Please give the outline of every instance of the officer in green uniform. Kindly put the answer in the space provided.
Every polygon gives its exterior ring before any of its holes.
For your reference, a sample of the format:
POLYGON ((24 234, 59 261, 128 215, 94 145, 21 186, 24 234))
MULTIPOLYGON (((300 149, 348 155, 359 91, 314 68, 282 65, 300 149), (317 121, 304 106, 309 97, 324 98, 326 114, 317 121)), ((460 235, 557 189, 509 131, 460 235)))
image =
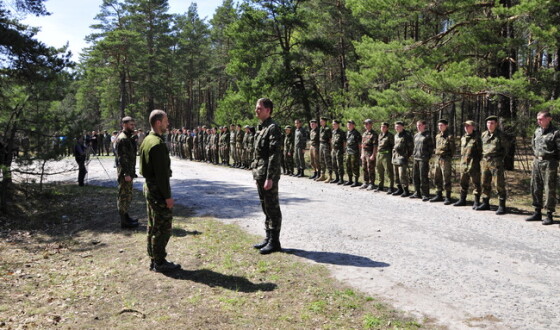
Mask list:
POLYGON ((148 254, 151 260, 150 269, 157 272, 167 272, 180 268, 180 265, 166 261, 166 247, 172 232, 172 210, 174 203, 171 194, 170 180, 171 172, 169 152, 163 140, 162 135, 167 131, 168 121, 166 113, 161 110, 153 110, 149 117, 149 121, 152 128, 151 132, 146 137, 140 149, 140 174, 144 176, 145 180, 144 187, 144 194, 146 199, 148 220, 147 239, 147 248, 148 254))
POLYGON ((229 166, 230 150, 230 133, 227 126, 223 126, 222 131, 222 135, 220 136, 222 147, 222 161, 221 163, 225 166, 229 166))
POLYGON ((191 130, 187 130, 186 134, 187 138, 186 149, 186 156, 188 160, 192 160, 193 158, 193 135, 191 130))
POLYGON ((504 159, 507 154, 509 146, 508 139, 504 133, 498 127, 498 116, 490 116, 486 118, 487 130, 481 136, 483 149, 481 166, 482 176, 482 187, 483 203, 475 210, 490 210, 490 204, 489 202, 492 191, 492 180, 497 188, 499 200, 499 206, 496 214, 501 215, 506 213, 506 196, 504 159))
POLYGON ((278 189, 278 184, 280 177, 280 145, 283 142, 281 138, 282 134, 280 126, 272 119, 271 115, 273 111, 273 104, 271 100, 266 98, 262 98, 257 101, 255 111, 256 115, 260 122, 259 128, 255 138, 255 159, 253 162, 252 170, 253 177, 256 183, 261 204, 264 213, 266 217, 265 223, 266 237, 263 242, 253 246, 260 250, 260 254, 267 254, 281 250, 281 246, 279 238, 281 228, 282 216, 279 204, 278 189))
POLYGON ((319 158, 320 136, 319 128, 315 119, 311 119, 310 122, 310 158, 311 166, 314 170, 314 174, 308 179, 315 179, 321 176, 321 168, 319 158))
POLYGON ((414 140, 410 132, 404 129, 404 123, 401 121, 396 121, 394 127, 396 132, 394 137, 395 139, 392 156, 392 163, 394 167, 395 179, 397 186, 397 190, 393 192, 387 192, 397 196, 406 197, 410 196, 409 187, 409 180, 408 169, 409 159, 413 152, 414 148, 414 140))
POLYGON ((451 191, 452 185, 451 181, 452 175, 451 176, 452 159, 455 152, 455 143, 454 136, 449 133, 448 126, 448 121, 444 119, 438 120, 438 128, 439 132, 436 136, 436 143, 435 152, 436 158, 434 166, 434 181, 436 188, 436 196, 431 199, 430 202, 435 202, 444 201, 444 205, 448 205, 452 204, 451 195, 451 191), (442 192, 444 188, 446 192, 445 198, 444 200, 442 192))
POLYGON ((292 132, 292 126, 288 125, 285 127, 284 146, 284 150, 283 148, 284 156, 285 168, 286 174, 292 176, 294 171, 294 136, 292 132))
POLYGON ((337 183, 343 181, 344 171, 344 156, 346 139, 346 135, 344 131, 340 128, 340 121, 336 120, 333 120, 332 123, 331 154, 333 169, 336 177, 327 183, 337 183))
POLYGON ((415 193, 409 197, 413 198, 420 198, 424 201, 430 200, 429 193, 429 161, 434 149, 434 145, 431 137, 429 131, 426 130, 426 121, 422 120, 418 120, 416 126, 418 131, 414 137, 414 147, 413 156, 414 160, 413 167, 413 180, 415 188, 415 193))
POLYGON ((135 142, 132 138, 135 126, 135 122, 132 117, 127 116, 122 119, 122 131, 118 136, 116 142, 116 147, 118 162, 117 170, 118 176, 118 197, 117 204, 122 228, 133 228, 138 227, 138 220, 130 217, 128 212, 132 200, 133 188, 133 179, 137 177, 135 170, 136 165, 137 147, 135 142))
POLYGON ((373 121, 370 119, 365 119, 364 124, 366 129, 362 136, 362 151, 361 158, 363 170, 363 174, 364 182, 360 189, 364 189, 373 190, 374 188, 376 160, 377 149, 378 143, 378 135, 373 129, 373 121))
POLYGON ((230 124, 229 142, 229 146, 230 154, 232 161, 232 165, 230 166, 236 166, 237 164, 237 155, 235 147, 236 135, 236 125, 234 124, 230 124))
POLYGON ((237 157, 237 166, 234 167, 240 168, 243 167, 243 159, 242 161, 241 156, 243 153, 243 145, 244 133, 240 124, 236 124, 236 130, 235 145, 237 157))
POLYGON ((464 122, 465 135, 461 139, 461 166, 460 183, 461 187, 460 198, 453 206, 466 206, 466 197, 468 193, 469 184, 472 180, 474 198, 473 209, 475 209, 480 205, 481 182, 481 177, 480 160, 482 156, 482 141, 479 134, 474 130, 475 124, 472 120, 468 120, 464 122))
POLYGON ((324 117, 320 117, 320 127, 319 136, 320 143, 319 152, 320 168, 323 170, 320 176, 314 180, 317 181, 325 181, 330 182, 332 179, 332 171, 331 146, 332 133, 331 128, 327 126, 327 122, 328 118, 324 117), (328 177, 325 175, 328 169, 328 177))
POLYGON ((394 136, 389 130, 389 123, 385 122, 380 125, 380 133, 378 139, 378 148, 376 164, 376 169, 379 176, 379 182, 378 187, 373 191, 379 192, 384 190, 385 178, 385 174, 386 172, 389 179, 389 185, 388 192, 394 192, 394 176, 393 167, 391 161, 392 155, 392 151, 394 144, 394 136))
POLYGON ((343 184, 346 186, 355 187, 360 186, 359 180, 360 172, 359 168, 360 164, 360 156, 362 136, 355 128, 355 121, 349 119, 347 122, 346 147, 346 152, 347 158, 346 163, 349 180, 343 184))
POLYGON ((302 126, 302 121, 297 118, 294 122, 295 127, 294 140, 295 138, 294 145, 294 156, 295 164, 299 172, 293 176, 300 177, 304 177, 304 171, 306 167, 304 155, 307 144, 307 134, 306 130, 302 126))
POLYGON ((553 213, 555 212, 556 198, 557 176, 558 162, 560 158, 560 130, 551 124, 552 118, 550 112, 546 111, 542 111, 537 114, 537 122, 539 126, 535 131, 532 142, 532 147, 535 157, 533 163, 531 182, 531 188, 535 213, 526 221, 537 221, 542 220, 541 208, 547 208, 547 217, 542 222, 543 225, 551 225, 553 222, 553 213), (543 191, 545 197, 543 202, 543 191))

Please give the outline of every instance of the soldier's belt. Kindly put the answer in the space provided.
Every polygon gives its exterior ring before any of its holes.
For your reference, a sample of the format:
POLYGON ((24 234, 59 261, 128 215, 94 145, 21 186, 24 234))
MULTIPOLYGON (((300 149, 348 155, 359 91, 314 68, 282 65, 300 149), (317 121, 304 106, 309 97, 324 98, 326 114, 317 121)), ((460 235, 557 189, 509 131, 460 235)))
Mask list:
POLYGON ((390 150, 381 150, 377 152, 380 154, 389 154, 390 152, 390 150))

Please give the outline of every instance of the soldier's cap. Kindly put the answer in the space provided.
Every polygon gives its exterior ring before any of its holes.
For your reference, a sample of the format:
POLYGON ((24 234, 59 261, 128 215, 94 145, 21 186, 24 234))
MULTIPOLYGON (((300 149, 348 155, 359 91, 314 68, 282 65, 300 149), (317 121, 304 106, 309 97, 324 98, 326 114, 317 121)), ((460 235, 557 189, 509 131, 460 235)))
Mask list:
POLYGON ((286 124, 285 129, 292 129, 292 126, 288 125, 287 126, 286 124))
POLYGON ((311 122, 309 123, 317 123, 317 120, 313 119, 309 121, 311 122))
POLYGON ((380 125, 385 126, 387 126, 388 128, 389 124, 388 122, 384 122, 380 125))
POLYGON ((498 117, 494 115, 490 116, 489 116, 484 120, 486 121, 495 120, 493 121, 498 121, 498 117))
POLYGON ((319 120, 328 121, 329 119, 330 118, 323 116, 319 118, 321 119, 319 120))
POLYGON ((117 131, 113 131, 112 134, 117 134, 119 132, 117 131))
POLYGON ((348 120, 347 123, 355 125, 355 121, 353 120, 348 120))
POLYGON ((251 127, 248 125, 246 125, 242 128, 247 129, 251 127))
POLYGON ((463 124, 467 126, 475 126, 475 122, 471 120, 468 120, 463 123, 463 124))
POLYGON ((364 122, 366 124, 371 124, 374 122, 372 120, 368 118, 369 119, 365 119, 364 122))
POLYGON ((206 129, 207 128, 206 125, 203 125, 202 128, 206 129))
POLYGON ((230 127, 232 127, 236 126, 236 124, 232 124, 234 123, 230 124, 230 127))
POLYGON ((402 121, 397 121, 396 120, 395 125, 398 125, 405 126, 404 122, 402 121))
POLYGON ((335 124, 340 124, 340 121, 338 120, 333 120, 332 123, 335 124))
POLYGON ((448 121, 444 119, 440 119, 438 122, 438 124, 441 123, 447 125, 448 125, 448 121))
POLYGON ((135 120, 133 118, 129 116, 126 116, 122 118, 121 122, 123 123, 127 123, 135 120))

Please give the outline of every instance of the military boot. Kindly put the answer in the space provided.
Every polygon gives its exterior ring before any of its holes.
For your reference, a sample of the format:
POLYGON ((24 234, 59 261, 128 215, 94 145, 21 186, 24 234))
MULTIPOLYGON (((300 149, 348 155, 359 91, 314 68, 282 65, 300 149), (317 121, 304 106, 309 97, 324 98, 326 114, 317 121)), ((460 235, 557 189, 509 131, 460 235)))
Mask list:
POLYGON ((494 212, 498 215, 501 215, 506 214, 506 203, 505 199, 499 199, 499 206, 496 212, 494 212))
POLYGON ((314 171, 314 172, 313 176, 309 177, 309 179, 313 179, 317 178, 318 174, 318 171, 314 171))
POLYGON ((541 221, 542 219, 542 214, 541 209, 535 209, 534 213, 528 218, 525 219, 525 221, 541 221))
POLYGON ((553 223, 553 212, 549 211, 547 213, 547 217, 542 222, 543 225, 552 225, 553 223))
POLYGON ((360 189, 365 189, 369 187, 367 186, 369 186, 367 182, 363 183, 359 188, 360 189))
POLYGON ((164 259, 164 260, 158 263, 159 262, 152 262, 151 269, 152 271, 157 272, 164 273, 180 269, 182 267, 178 264, 176 264, 168 261, 164 259))
POLYGON ((125 229, 129 229, 138 227, 139 225, 139 223, 130 221, 127 215, 128 214, 122 214, 120 215, 121 223, 121 228, 125 229))
POLYGON ((389 188, 388 189, 386 194, 391 195, 397 190, 392 186, 389 188))
POLYGON ((344 184, 344 186, 351 186, 354 182, 353 183, 352 178, 350 175, 348 181, 347 180, 344 184))
POLYGON ((252 246, 256 249, 260 249, 264 247, 268 244, 268 242, 270 239, 272 234, 272 230, 266 230, 266 236, 262 242, 254 245, 252 246))
POLYGON ((444 201, 444 199, 442 195, 442 191, 437 191, 435 196, 431 199, 430 198, 430 202, 437 202, 444 201))
POLYGON ((408 197, 412 194, 409 192, 409 188, 407 187, 403 187, 403 193, 399 196, 402 197, 408 197))
POLYGON ((446 196, 444 201, 444 205, 449 205, 453 203, 451 197, 451 191, 446 191, 446 196))
POLYGON ((422 200, 423 202, 427 202, 431 200, 429 199, 431 199, 429 195, 424 195, 426 196, 422 196, 422 200))
POLYGON ((298 172, 297 177, 305 177, 304 173, 304 169, 298 169, 298 172))
POLYGON ((353 188, 355 187, 359 187, 361 185, 358 178, 359 177, 355 177, 355 180, 353 184, 349 186, 353 188))
POLYGON ((339 175, 337 174, 336 173, 336 178, 330 181, 329 183, 334 184, 335 184, 339 183, 340 179, 339 175))
POLYGON ((490 210, 490 204, 489 202, 490 198, 482 198, 482 202, 476 209, 477 211, 486 210, 490 210))
POLYGON ((421 194, 419 190, 416 190, 415 193, 411 194, 409 197, 409 198, 414 199, 418 198, 422 198, 421 194))
POLYGON ((266 255, 275 252, 281 251, 281 245, 279 239, 280 231, 278 230, 271 230, 271 236, 267 243, 264 247, 260 249, 260 254, 266 255))
POLYGON ((332 182, 330 181, 334 181, 332 176, 332 172, 329 172, 328 176, 327 177, 324 181, 324 182, 328 184, 332 182))
POLYGON ((344 175, 341 175, 339 181, 338 180, 337 185, 341 185, 345 184, 344 180, 343 179, 344 175))
POLYGON ((467 193, 465 192, 461 192, 459 200, 452 205, 455 206, 465 206, 466 204, 466 197, 467 193))
POLYGON ((367 188, 367 190, 372 191, 370 190, 374 190, 375 187, 374 187, 373 183, 370 183, 367 188))
POLYGON ((314 180, 318 182, 324 181, 326 180, 326 176, 324 172, 324 171, 322 172, 318 172, 321 174, 318 176, 319 177, 314 180))
POLYGON ((375 190, 374 188, 374 192, 383 192, 384 190, 384 186, 380 184, 375 190))
POLYGON ((476 210, 480 205, 481 204, 480 201, 480 195, 475 193, 474 198, 472 209, 476 210))
POLYGON ((402 188, 402 185, 397 185, 397 190, 393 192, 392 193, 393 196, 397 196, 402 194, 404 192, 402 188))

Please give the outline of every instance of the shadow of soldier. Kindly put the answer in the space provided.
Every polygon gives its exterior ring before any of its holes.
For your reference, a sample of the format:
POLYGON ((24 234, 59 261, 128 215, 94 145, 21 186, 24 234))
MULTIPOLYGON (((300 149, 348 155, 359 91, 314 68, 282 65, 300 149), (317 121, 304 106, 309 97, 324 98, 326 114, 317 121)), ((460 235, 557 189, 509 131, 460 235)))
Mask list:
POLYGON ((359 256, 344 253, 316 251, 308 251, 297 249, 282 249, 284 253, 290 254, 312 260, 319 263, 347 266, 352 266, 370 268, 390 267, 390 264, 371 260, 370 258, 359 256))
POLYGON ((172 236, 175 237, 176 237, 197 236, 202 234, 203 233, 196 230, 192 231, 188 231, 181 228, 173 228, 172 231, 172 236))
POLYGON ((207 285, 211 287, 221 287, 229 290, 247 293, 262 291, 272 291, 276 289, 277 285, 273 283, 262 283, 256 284, 243 277, 231 275, 224 275, 207 269, 195 270, 187 270, 181 269, 179 270, 162 274, 171 278, 181 280, 187 280, 207 285))

